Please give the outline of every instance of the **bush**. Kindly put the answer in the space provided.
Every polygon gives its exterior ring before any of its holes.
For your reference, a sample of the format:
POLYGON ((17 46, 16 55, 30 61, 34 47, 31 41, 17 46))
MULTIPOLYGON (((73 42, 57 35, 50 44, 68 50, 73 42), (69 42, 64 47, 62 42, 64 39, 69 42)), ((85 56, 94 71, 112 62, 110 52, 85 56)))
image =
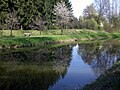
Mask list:
POLYGON ((79 28, 81 29, 86 28, 86 22, 83 17, 80 16, 79 21, 79 28))
POLYGON ((90 19, 87 19, 86 22, 86 28, 89 29, 94 30, 98 30, 98 25, 94 18, 90 19))
POLYGON ((119 29, 120 31, 120 18, 118 17, 113 17, 113 28, 116 30, 113 32, 120 32, 119 29))
POLYGON ((110 21, 104 21, 104 30, 108 32, 112 32, 112 28, 110 23, 108 22, 110 21))
POLYGON ((3 33, 1 29, 0 31, 0 35, 1 37, 3 33))

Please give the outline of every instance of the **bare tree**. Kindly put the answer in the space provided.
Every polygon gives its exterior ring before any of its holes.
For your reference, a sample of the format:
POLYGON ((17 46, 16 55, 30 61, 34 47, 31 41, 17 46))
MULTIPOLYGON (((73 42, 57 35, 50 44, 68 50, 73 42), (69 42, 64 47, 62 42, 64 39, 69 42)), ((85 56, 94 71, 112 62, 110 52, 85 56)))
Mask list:
POLYGON ((94 6, 95 4, 96 8, 97 12, 98 10, 99 16, 104 16, 104 18, 108 18, 111 23, 111 18, 114 16, 118 16, 120 12, 120 0, 95 0, 94 6))
POLYGON ((95 4, 96 9, 98 12, 98 21, 99 21, 101 17, 105 17, 108 16, 110 8, 109 4, 110 6, 110 0, 95 0, 94 6, 95 4))
POLYGON ((14 35, 12 33, 13 28, 14 29, 19 28, 19 24, 18 19, 15 13, 8 13, 6 17, 6 20, 5 21, 7 25, 7 29, 11 30, 10 31, 10 36, 14 35))
POLYGON ((101 23, 99 21, 101 21, 101 16, 103 19, 102 21, 106 21, 104 20, 110 21, 107 23, 110 29, 114 28, 114 30, 119 30, 120 26, 120 0, 95 0, 94 6, 95 4, 96 8, 97 12, 98 10, 98 20, 99 24, 101 23))
POLYGON ((86 7, 83 12, 84 18, 90 18, 88 19, 95 18, 98 14, 98 13, 95 8, 93 4, 91 4, 91 5, 86 7))

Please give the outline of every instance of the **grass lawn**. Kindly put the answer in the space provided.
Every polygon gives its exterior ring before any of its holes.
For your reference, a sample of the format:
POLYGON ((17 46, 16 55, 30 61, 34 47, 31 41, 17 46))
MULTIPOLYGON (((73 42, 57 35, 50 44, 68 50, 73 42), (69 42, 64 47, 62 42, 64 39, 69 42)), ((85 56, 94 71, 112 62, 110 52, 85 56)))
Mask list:
POLYGON ((54 30, 42 31, 42 35, 40 35, 40 31, 36 30, 13 30, 13 36, 9 36, 10 30, 2 30, 0 33, 1 33, 0 38, 0 48, 3 47, 8 47, 18 45, 24 45, 29 44, 34 45, 32 44, 38 45, 43 42, 57 42, 67 40, 73 39, 84 40, 96 39, 113 38, 120 38, 120 33, 113 34, 101 31, 85 30, 87 29, 83 30, 85 29, 80 30, 82 29, 76 29, 78 30, 72 29, 70 30, 66 29, 65 31, 64 29, 63 35, 59 35, 61 34, 61 31, 59 30, 54 30), (25 37, 24 34, 25 33, 31 33, 31 36, 29 37, 25 37))

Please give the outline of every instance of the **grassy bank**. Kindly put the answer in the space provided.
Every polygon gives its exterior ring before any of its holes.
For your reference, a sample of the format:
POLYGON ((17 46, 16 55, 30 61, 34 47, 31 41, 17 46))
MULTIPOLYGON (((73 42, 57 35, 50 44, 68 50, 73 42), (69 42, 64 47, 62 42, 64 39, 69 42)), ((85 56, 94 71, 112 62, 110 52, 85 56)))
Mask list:
POLYGON ((4 35, 1 35, 0 38, 0 48, 4 48, 6 47, 8 48, 18 46, 18 47, 27 46, 39 45, 43 44, 47 42, 61 42, 59 43, 68 42, 73 42, 77 40, 86 40, 97 39, 112 38, 120 38, 120 34, 119 33, 117 34, 112 34, 100 31, 86 30, 64 30, 64 34, 63 32, 64 35, 60 35, 60 30, 56 30, 42 31, 42 35, 39 34, 39 31, 35 30, 29 30, 25 31, 21 30, 13 30, 13 35, 15 36, 11 37, 9 35, 10 30, 4 30, 0 32, 4 33, 4 35), (27 32, 31 33, 31 37, 26 37, 25 38, 24 33, 27 32))
MULTIPOLYGON (((46 35, 61 35, 61 30, 45 30, 41 31, 41 35, 39 30, 12 30, 13 34, 13 36, 17 36, 22 37, 24 36, 24 33, 31 33, 32 36, 40 36, 43 35, 41 36, 46 35)), ((92 31, 94 30, 82 29, 66 29, 64 30, 63 31, 63 35, 83 35, 87 36, 88 34, 88 38, 90 36, 92 36, 93 38, 94 34, 102 36, 110 34, 111 33, 109 33, 102 31, 96 31, 98 30, 94 31, 96 30, 92 31)), ((0 36, 9 36, 10 34, 10 30, 0 30, 0 36)), ((120 34, 116 35, 119 36, 120 34)))
POLYGON ((87 85, 82 89, 85 90, 119 90, 120 88, 120 60, 118 60, 118 61, 115 65, 114 64, 112 68, 108 70, 105 74, 100 76, 101 77, 96 80, 96 81, 89 85, 87 85))
MULTIPOLYGON (((36 36, 45 35, 61 35, 61 30, 44 30, 40 32, 39 30, 12 30, 13 32, 13 36, 24 36, 24 33, 31 33, 32 36, 36 36)), ((63 35, 74 35, 85 34, 88 33, 86 34, 90 33, 88 34, 92 33, 96 33, 97 32, 102 33, 98 31, 89 30, 85 29, 66 29, 64 30, 63 31, 63 35)), ((10 30, 0 30, 0 35, 2 35, 9 36, 10 34, 10 30)))

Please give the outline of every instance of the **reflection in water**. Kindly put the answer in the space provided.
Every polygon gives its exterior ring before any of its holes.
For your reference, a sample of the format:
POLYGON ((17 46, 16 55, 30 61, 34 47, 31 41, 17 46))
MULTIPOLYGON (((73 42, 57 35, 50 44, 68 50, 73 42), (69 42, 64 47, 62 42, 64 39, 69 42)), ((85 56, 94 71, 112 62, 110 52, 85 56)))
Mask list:
POLYGON ((115 45, 110 43, 109 44, 105 45, 107 44, 89 44, 85 45, 87 44, 83 44, 79 45, 81 46, 79 49, 79 53, 81 56, 84 62, 90 65, 93 70, 93 71, 96 75, 97 76, 101 75, 102 74, 106 71, 106 69, 110 68, 115 62, 116 60, 120 58, 120 47, 119 45, 115 45))
POLYGON ((56 47, 56 48, 43 49, 27 51, 18 51, 8 52, 4 53, 0 52, 0 90, 50 90, 74 90, 82 88, 85 85, 92 82, 93 81, 102 74, 115 63, 116 60, 120 58, 120 48, 119 44, 114 44, 106 42, 102 43, 100 42, 98 43, 80 44, 74 45, 76 46, 71 45, 71 47, 69 46, 56 47))
POLYGON ((67 71, 67 68, 69 64, 71 56, 71 48, 65 46, 63 47, 53 48, 48 50, 46 49, 42 50, 42 49, 34 51, 26 52, 23 51, 13 52, 5 54, 1 54, 0 57, 0 90, 46 90, 50 87, 48 86, 52 86, 60 79, 58 78, 64 77, 67 71))
POLYGON ((95 78, 96 80, 96 78, 93 72, 92 71, 92 70, 89 65, 85 64, 82 59, 80 55, 78 55, 78 52, 79 48, 78 43, 77 45, 73 47, 72 54, 72 60, 68 69, 68 71, 65 77, 64 78, 59 80, 59 82, 52 87, 50 87, 50 90, 70 90, 77 89, 94 80, 95 78))

